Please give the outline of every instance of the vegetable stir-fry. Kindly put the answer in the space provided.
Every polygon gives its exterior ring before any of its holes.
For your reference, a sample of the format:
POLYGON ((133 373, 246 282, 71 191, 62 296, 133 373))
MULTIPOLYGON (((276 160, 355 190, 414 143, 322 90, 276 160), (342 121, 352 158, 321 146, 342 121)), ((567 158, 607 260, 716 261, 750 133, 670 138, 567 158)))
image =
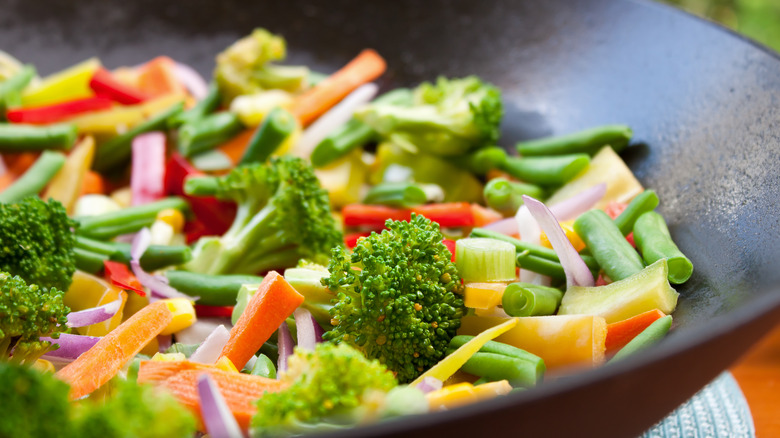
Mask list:
POLYGON ((446 78, 377 93, 386 62, 370 48, 330 75, 283 63, 287 48, 283 37, 259 28, 218 54, 211 84, 186 65, 162 56, 139 66, 107 69, 95 58, 46 77, 8 57, 0 82, 0 385, 7 409, 0 411, 0 436, 192 437, 200 431, 214 437, 285 436, 328 431, 447 409, 533 387, 567 374, 625 358, 657 343, 670 330, 678 296, 671 284, 682 284, 692 275, 693 265, 674 243, 654 191, 643 188, 618 154, 631 144, 632 130, 626 125, 606 125, 556 137, 520 142, 513 151, 499 138, 503 109, 500 89, 477 76, 446 78))

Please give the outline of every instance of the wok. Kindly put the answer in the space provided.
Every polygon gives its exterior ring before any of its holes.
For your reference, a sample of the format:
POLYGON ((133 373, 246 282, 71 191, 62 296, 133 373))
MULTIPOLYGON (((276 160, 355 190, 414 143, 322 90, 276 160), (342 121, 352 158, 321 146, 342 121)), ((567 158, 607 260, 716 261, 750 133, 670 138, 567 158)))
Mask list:
POLYGON ((780 219, 776 212, 780 195, 780 60, 776 54, 717 26, 655 3, 601 0, 583 1, 551 0, 470 2, 443 1, 409 2, 288 1, 284 2, 200 1, 176 2, 142 1, 108 2, 97 0, 75 2, 10 0, 0 16, 0 46, 46 74, 91 56, 99 56, 107 66, 132 65, 164 53, 209 74, 217 52, 258 25, 287 36, 291 63, 304 63, 322 71, 333 71, 365 47, 374 47, 388 60, 389 71, 380 82, 385 89, 442 76, 477 74, 501 87, 507 107, 501 144, 509 146, 520 139, 563 133, 601 124, 626 123, 634 128, 637 143, 623 155, 642 183, 656 190, 674 238, 696 266, 693 278, 678 289, 681 294, 672 334, 657 347, 616 364, 541 385, 535 389, 460 409, 353 430, 349 435, 462 436, 494 431, 512 431, 525 436, 635 436, 663 417, 735 361, 780 318, 780 219))

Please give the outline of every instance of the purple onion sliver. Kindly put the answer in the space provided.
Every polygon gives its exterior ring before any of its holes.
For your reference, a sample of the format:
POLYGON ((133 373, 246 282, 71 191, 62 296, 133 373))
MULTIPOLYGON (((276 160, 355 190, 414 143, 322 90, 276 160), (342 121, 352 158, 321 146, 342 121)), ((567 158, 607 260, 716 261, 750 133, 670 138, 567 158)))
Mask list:
POLYGON ((219 325, 206 338, 190 357, 190 361, 207 364, 214 364, 219 358, 224 347, 228 341, 230 336, 230 333, 224 325, 219 325))
POLYGON ((584 190, 565 200, 549 207, 555 217, 562 221, 566 221, 575 219, 580 215, 591 208, 603 198, 606 193, 607 187, 605 183, 600 183, 584 190))
POLYGON ((594 286, 594 277, 587 266, 566 236, 558 221, 551 211, 541 202, 527 195, 523 195, 524 204, 546 234, 553 248, 558 256, 567 278, 567 286, 594 286))
POLYGON ((134 259, 130 261, 131 269, 136 277, 142 285, 150 290, 155 297, 160 298, 183 298, 195 301, 200 297, 195 297, 184 294, 169 285, 167 278, 151 274, 143 270, 138 260, 134 259))
POLYGON ((151 231, 145 227, 136 234, 131 244, 131 252, 130 252, 132 260, 139 260, 151 244, 151 231))
POLYGON ((297 334, 297 343, 298 347, 304 349, 312 351, 315 349, 317 343, 321 341, 322 329, 308 310, 300 307, 294 311, 294 316, 296 324, 297 334))
POLYGON ((289 328, 285 322, 282 322, 278 330, 278 357, 277 370, 279 373, 286 371, 288 362, 288 357, 292 354, 294 345, 293 344, 293 340, 289 328))
POLYGON ((118 312, 121 306, 122 302, 121 298, 104 305, 80 311, 69 313, 67 317, 67 327, 83 327, 108 320, 118 312))
POLYGON ((518 224, 516 218, 512 217, 502 219, 484 226, 482 228, 493 231, 510 236, 518 234, 518 224))
POLYGON ((200 401, 202 418, 209 436, 213 438, 244 438, 241 430, 218 388, 211 377, 206 373, 199 375, 197 385, 200 401))
POLYGON ((94 346, 101 338, 99 337, 75 335, 62 333, 57 340, 49 337, 41 337, 40 340, 49 342, 53 345, 59 345, 58 349, 47 352, 44 356, 54 357, 67 360, 75 360, 82 354, 94 346))
POLYGON ((443 382, 435 377, 427 376, 416 386, 419 390, 426 394, 441 389, 443 386, 443 382))
POLYGON ((190 93, 195 99, 200 100, 204 98, 208 93, 208 85, 204 78, 193 68, 189 65, 178 62, 176 62, 174 68, 174 74, 176 78, 190 93))

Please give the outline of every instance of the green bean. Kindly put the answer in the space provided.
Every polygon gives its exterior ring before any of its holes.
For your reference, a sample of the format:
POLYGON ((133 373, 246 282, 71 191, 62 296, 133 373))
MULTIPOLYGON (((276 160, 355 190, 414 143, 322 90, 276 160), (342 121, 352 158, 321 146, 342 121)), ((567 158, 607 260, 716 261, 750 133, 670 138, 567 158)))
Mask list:
MULTIPOLYGON (((513 387, 522 387, 526 388, 533 387, 542 379, 544 372, 544 366, 542 361, 532 362, 517 358, 493 353, 477 352, 469 358, 461 368, 461 370, 467 373, 484 378, 491 381, 507 380, 513 387)), ((456 350, 447 350, 447 354, 450 354, 456 350)))
MULTIPOLYGON (((478 351, 486 353, 492 353, 521 359, 534 362, 543 360, 541 358, 531 353, 524 350, 502 342, 494 341, 489 341, 478 351)), ((460 347, 470 340, 474 338, 474 336, 466 335, 457 335, 451 339, 448 348, 455 349, 460 347)))
POLYGON ((189 206, 186 200, 176 197, 171 197, 139 206, 129 207, 116 211, 99 215, 79 218, 80 226, 77 233, 96 239, 104 239, 139 230, 146 226, 151 226, 159 212, 166 209, 176 209, 184 212, 188 211, 189 206))
POLYGON ((28 85, 36 73, 35 67, 31 65, 24 65, 21 69, 12 76, 5 80, 0 82, 0 119, 4 119, 7 107, 6 103, 10 95, 20 96, 21 91, 28 85))
POLYGON ((250 373, 250 374, 254 375, 268 378, 272 379, 276 379, 276 368, 274 364, 268 356, 262 353, 258 355, 250 373))
POLYGON ((135 137, 141 134, 152 131, 165 130, 168 124, 168 120, 182 111, 183 107, 183 103, 179 102, 164 110, 158 113, 149 119, 137 125, 126 132, 115 137, 99 146, 96 151, 93 168, 101 172, 105 172, 125 163, 130 159, 132 142, 135 137))
POLYGON ((639 351, 646 349, 659 341, 667 334, 671 327, 672 321, 672 316, 668 315, 655 321, 627 344, 614 355, 610 362, 621 360, 639 351))
POLYGON ((168 128, 177 128, 181 126, 194 123, 204 118, 209 114, 215 111, 219 106, 220 100, 220 96, 218 87, 214 82, 209 85, 208 91, 205 97, 197 102, 192 108, 181 112, 171 117, 168 121, 168 128))
POLYGON ((602 146, 609 145, 617 152, 621 152, 627 146, 633 135, 632 129, 625 125, 606 125, 560 136, 537 139, 518 143, 516 147, 519 153, 524 156, 556 155, 578 153, 595 154, 602 146))
POLYGON ((253 135, 249 142, 249 144, 242 157, 239 164, 246 164, 254 162, 265 162, 284 142, 295 130, 297 125, 295 117, 287 111, 278 107, 272 110, 265 118, 262 124, 253 135))
POLYGON ((189 157, 210 150, 232 138, 245 128, 237 115, 229 111, 225 111, 207 116, 192 123, 182 126, 179 130, 179 150, 184 156, 189 157))
MULTIPOLYGON (((185 263, 191 259, 191 251, 190 247, 182 245, 150 245, 140 259, 141 266, 144 270, 153 271, 166 267, 185 263)), ((80 235, 76 235, 76 247, 94 253, 105 255, 111 260, 120 262, 129 265, 131 258, 131 244, 122 242, 107 242, 93 239, 80 235)))
POLYGON ((622 213, 618 217, 613 220, 623 235, 626 236, 633 230, 634 224, 638 217, 645 213, 653 210, 659 205, 659 200, 656 194, 653 190, 645 190, 634 198, 626 207, 622 213))
POLYGON ((523 251, 517 254, 516 261, 517 266, 523 269, 545 275, 557 280, 566 280, 565 272, 560 262, 559 261, 551 260, 530 254, 530 251, 523 251))
POLYGON ((502 169, 514 177, 529 183, 536 184, 543 186, 560 186, 572 179, 589 165, 590 159, 587 154, 572 154, 568 155, 550 156, 527 157, 529 158, 508 157, 502 169))
POLYGON ((578 217, 574 223, 574 230, 585 243, 595 259, 612 281, 618 281, 640 272, 644 267, 642 260, 634 248, 628 243, 623 235, 608 215, 600 210, 589 210, 578 217))
POLYGON ((523 203, 522 195, 527 195, 538 199, 544 197, 545 193, 541 187, 531 184, 510 181, 504 178, 494 178, 487 183, 484 188, 483 195, 488 206, 506 215, 514 214, 523 203))
POLYGON ((106 255, 93 252, 75 246, 74 251, 76 268, 82 271, 92 274, 96 274, 102 271, 104 267, 104 262, 109 259, 106 255))
POLYGON ((65 155, 59 152, 51 151, 48 150, 43 152, 31 167, 19 178, 15 182, 0 193, 0 202, 7 203, 12 203, 17 202, 28 196, 37 196, 65 164, 66 159, 65 155))
POLYGON ((636 221, 633 229, 635 242, 646 263, 651 264, 662 258, 667 260, 669 281, 674 284, 681 284, 688 280, 692 274, 693 270, 692 262, 682 253, 674 242, 671 236, 664 218, 658 213, 652 211, 642 214, 636 221))
POLYGON ((211 275, 184 271, 170 270, 164 273, 169 282, 170 286, 183 293, 192 296, 199 296, 197 303, 202 305, 223 306, 231 306, 236 304, 238 292, 243 284, 258 284, 264 278, 250 275, 211 275))
POLYGON ((20 124, 0 124, 0 152, 13 152, 38 151, 50 149, 60 149, 67 150, 72 147, 78 135, 77 125, 66 123, 43 126, 20 124))
MULTIPOLYGON (((481 228, 473 228, 469 237, 481 237, 492 238, 508 242, 514 245, 518 254, 528 250, 528 255, 557 262, 560 260, 554 250, 543 246, 525 242, 502 233, 497 232, 481 228)), ((589 255, 581 254, 582 259, 591 270, 597 270, 599 266, 595 258, 589 255)))
POLYGON ((526 283, 519 282, 509 284, 505 290, 502 299, 502 306, 505 312, 511 316, 519 317, 532 316, 545 316, 555 314, 563 296, 563 292, 556 288, 526 283))
POLYGON ((382 205, 405 208, 423 204, 428 200, 425 191, 417 184, 405 182, 397 183, 381 183, 370 188, 363 201, 364 204, 378 205, 382 205))
POLYGON ((471 153, 464 155, 452 157, 452 162, 460 167, 464 168, 477 175, 483 176, 487 174, 490 170, 503 167, 507 160, 507 156, 506 152, 502 147, 495 146, 481 148, 471 153))

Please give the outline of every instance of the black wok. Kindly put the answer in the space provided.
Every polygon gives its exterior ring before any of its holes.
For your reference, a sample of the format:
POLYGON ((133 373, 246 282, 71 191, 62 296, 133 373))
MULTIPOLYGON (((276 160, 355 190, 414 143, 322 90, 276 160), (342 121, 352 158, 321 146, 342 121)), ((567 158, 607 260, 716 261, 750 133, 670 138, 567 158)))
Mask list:
POLYGON ((47 73, 94 55, 109 66, 132 65, 164 53, 210 74, 215 53, 257 25, 286 35, 293 63, 304 63, 327 72, 339 67, 364 47, 375 47, 388 61, 390 70, 381 82, 383 86, 410 85, 439 76, 479 75, 503 88, 507 108, 502 145, 512 145, 516 140, 566 132, 606 123, 631 124, 639 144, 623 155, 642 183, 657 190, 673 236, 697 267, 691 280, 679 289, 681 297, 672 335, 656 348, 618 364, 543 385, 537 389, 460 409, 356 430, 351 434, 379 436, 402 434, 406 436, 481 435, 486 429, 528 436, 633 436, 655 423, 731 364, 779 319, 780 310, 780 220, 776 210, 780 199, 780 60, 776 54, 716 26, 654 3, 600 0, 374 2, 316 1, 245 2, 85 1, 81 2, 10 0, 0 15, 0 47, 47 73))

